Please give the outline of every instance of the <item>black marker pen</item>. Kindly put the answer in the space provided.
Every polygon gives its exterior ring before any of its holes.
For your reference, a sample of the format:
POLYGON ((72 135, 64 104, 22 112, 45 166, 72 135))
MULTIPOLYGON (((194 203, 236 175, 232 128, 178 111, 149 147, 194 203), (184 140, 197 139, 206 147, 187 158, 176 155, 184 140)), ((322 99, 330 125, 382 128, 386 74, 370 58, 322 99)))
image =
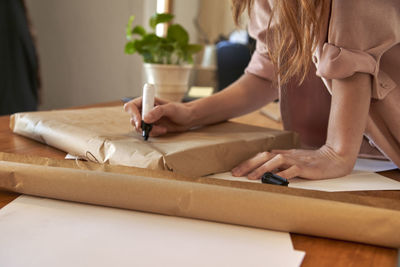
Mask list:
MULTIPOLYGON (((154 107, 155 87, 153 84, 150 84, 146 83, 143 88, 142 107, 142 118, 144 118, 147 113, 154 107)), ((147 141, 151 130, 152 128, 152 124, 145 123, 143 119, 142 120, 142 135, 145 141, 147 141)))
POLYGON ((289 183, 288 180, 271 172, 266 172, 261 178, 262 183, 272 184, 284 186, 288 186, 289 183))

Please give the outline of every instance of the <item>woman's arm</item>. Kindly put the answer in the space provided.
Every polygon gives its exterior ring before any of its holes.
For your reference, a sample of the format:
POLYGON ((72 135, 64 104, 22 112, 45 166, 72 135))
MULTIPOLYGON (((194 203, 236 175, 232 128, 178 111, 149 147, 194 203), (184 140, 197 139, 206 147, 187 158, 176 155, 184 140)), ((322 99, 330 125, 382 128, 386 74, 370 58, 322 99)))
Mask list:
MULTIPOLYGON (((156 98, 156 107, 148 113, 144 119, 148 123, 154 124, 151 134, 153 136, 161 135, 170 132, 184 131, 195 126, 205 125, 220 122, 255 110, 279 97, 276 88, 272 88, 271 82, 251 74, 244 74, 242 77, 222 91, 209 97, 186 103, 167 102, 156 98)), ((132 118, 132 123, 139 132, 142 118, 140 113, 141 105, 141 97, 131 101, 125 105, 125 110, 131 114, 132 118)))
POLYGON ((367 123, 371 98, 372 86, 371 76, 369 74, 357 73, 350 78, 339 80, 332 80, 332 101, 329 120, 326 146, 330 148, 342 158, 344 158, 349 164, 350 172, 354 165, 361 145, 363 136, 367 123))
POLYGON ((357 157, 360 147, 364 131, 366 126, 371 96, 371 78, 369 74, 357 73, 351 77, 339 80, 333 80, 332 89, 332 99, 326 144, 317 150, 277 150, 261 153, 250 159, 242 163, 232 170, 233 175, 238 176, 242 176, 246 175, 251 179, 258 179, 266 172, 278 169, 282 170, 277 174, 286 178, 290 178, 298 176, 303 178, 316 179, 330 178, 342 176, 351 172, 357 157))
POLYGON ((241 78, 225 89, 216 94, 204 99, 200 99, 188 104, 193 110, 192 119, 192 125, 199 125, 210 124, 222 121, 245 114, 260 108, 270 102, 278 98, 278 92, 276 88, 272 88, 272 83, 269 81, 258 77, 252 74, 244 74, 241 78))

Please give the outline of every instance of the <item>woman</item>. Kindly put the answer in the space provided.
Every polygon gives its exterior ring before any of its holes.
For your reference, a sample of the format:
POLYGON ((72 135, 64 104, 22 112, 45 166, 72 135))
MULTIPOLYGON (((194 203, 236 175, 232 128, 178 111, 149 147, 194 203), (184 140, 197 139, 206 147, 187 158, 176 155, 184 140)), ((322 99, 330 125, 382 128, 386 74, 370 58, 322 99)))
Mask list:
MULTIPOLYGON (((243 76, 224 90, 210 97, 189 103, 168 103, 158 99, 156 107, 142 119, 149 123, 155 123, 151 135, 156 136, 169 132, 184 131, 194 126, 215 123, 250 112, 279 97, 281 104, 281 110, 285 128, 299 132, 303 149, 277 150, 261 153, 234 168, 231 173, 236 176, 246 176, 250 179, 259 179, 264 172, 279 169, 278 175, 289 179, 296 176, 311 179, 318 179, 338 177, 350 173, 360 151, 371 153, 376 157, 386 157, 400 167, 400 60, 400 0, 363 0, 287 0, 283 1, 253 0, 233 0, 233 12, 236 23, 246 7, 250 16, 249 34, 257 40, 257 48, 243 76), (364 135, 370 144, 363 142, 364 135), (316 68, 309 66, 312 60, 316 68)), ((125 108, 132 116, 132 123, 140 131, 141 117, 140 113, 141 99, 137 98, 126 104, 125 108)))

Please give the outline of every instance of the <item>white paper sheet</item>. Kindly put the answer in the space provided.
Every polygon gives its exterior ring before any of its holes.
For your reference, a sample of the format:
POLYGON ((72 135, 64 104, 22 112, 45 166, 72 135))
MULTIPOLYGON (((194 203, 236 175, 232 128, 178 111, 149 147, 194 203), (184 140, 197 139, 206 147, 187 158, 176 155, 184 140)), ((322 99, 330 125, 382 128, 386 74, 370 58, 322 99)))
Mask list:
MULTIPOLYGON (((373 172, 353 171, 352 174, 340 178, 321 180, 309 180, 297 178, 291 179, 288 187, 331 192, 348 191, 358 191, 381 190, 400 190, 400 182, 394 180, 373 172)), ((261 183, 261 180, 250 180, 245 177, 233 177, 229 171, 224 173, 216 174, 208 176, 209 177, 235 181, 261 183)))
POLYGON ((59 267, 68 266, 179 266, 299 266, 304 256, 304 252, 294 251, 288 233, 277 232, 224 224, 109 208, 25 196, 21 196, 0 210, 0 266, 31 266, 55 266, 59 267))
POLYGON ((225 180, 236 181, 246 182, 255 183, 261 183, 261 180, 259 179, 255 180, 251 180, 246 177, 237 177, 233 176, 231 172, 225 172, 223 173, 214 174, 210 175, 209 175, 205 177, 216 178, 225 180))
POLYGON ((363 172, 353 171, 353 173, 344 177, 332 179, 320 180, 308 180, 296 178, 290 180, 289 187, 313 190, 325 191, 329 192, 352 191, 359 191, 382 190, 400 190, 400 183, 394 180, 372 172, 363 172))
POLYGON ((354 170, 360 171, 377 172, 386 171, 390 170, 397 169, 397 167, 392 161, 378 160, 368 159, 358 158, 355 165, 354 170))

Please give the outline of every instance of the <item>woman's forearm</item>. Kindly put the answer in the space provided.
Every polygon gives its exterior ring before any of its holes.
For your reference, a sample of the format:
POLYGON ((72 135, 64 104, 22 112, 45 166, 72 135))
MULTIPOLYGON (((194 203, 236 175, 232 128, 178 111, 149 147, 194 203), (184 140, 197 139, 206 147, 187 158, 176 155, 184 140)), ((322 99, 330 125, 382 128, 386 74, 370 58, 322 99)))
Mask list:
POLYGON ((191 102, 187 104, 190 108, 192 112, 192 120, 191 125, 195 126, 216 123, 222 121, 251 112, 278 98, 278 93, 276 88, 272 88, 272 84, 270 81, 262 79, 252 74, 244 74, 242 77, 222 91, 209 97, 191 102))
POLYGON ((339 80, 333 80, 332 87, 332 99, 327 138, 326 145, 334 150, 336 154, 346 159, 352 166, 358 154, 361 145, 363 134, 365 130, 367 122, 371 96, 371 78, 369 74, 357 73, 351 77, 339 80))

